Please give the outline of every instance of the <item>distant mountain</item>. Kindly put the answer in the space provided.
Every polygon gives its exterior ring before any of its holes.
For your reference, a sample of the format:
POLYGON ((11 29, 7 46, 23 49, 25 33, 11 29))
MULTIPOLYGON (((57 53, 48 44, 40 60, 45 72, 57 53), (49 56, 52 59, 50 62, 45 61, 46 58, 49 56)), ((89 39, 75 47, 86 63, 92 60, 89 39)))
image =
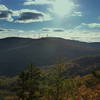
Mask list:
POLYGON ((66 61, 70 60, 75 59, 78 57, 90 55, 99 55, 100 53, 100 43, 90 43, 82 42, 71 40, 67 40, 60 38, 54 38, 50 37, 46 38, 37 39, 23 38, 12 37, 8 38, 0 39, 0 75, 16 75, 16 74, 24 69, 25 69, 26 66, 31 63, 38 66, 43 66, 55 64, 57 58, 63 57, 67 60, 66 61))
POLYGON ((83 75, 81 76, 92 73, 93 71, 97 71, 100 70, 100 55, 97 56, 91 56, 81 57, 74 60, 68 62, 68 67, 67 69, 67 64, 65 68, 66 68, 65 74, 72 76, 83 75))

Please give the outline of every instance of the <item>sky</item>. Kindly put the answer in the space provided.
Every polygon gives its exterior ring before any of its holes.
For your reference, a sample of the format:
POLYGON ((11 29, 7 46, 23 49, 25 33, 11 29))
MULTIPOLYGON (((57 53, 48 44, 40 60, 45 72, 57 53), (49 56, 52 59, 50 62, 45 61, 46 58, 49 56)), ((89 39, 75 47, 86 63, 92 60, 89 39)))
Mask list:
POLYGON ((49 37, 60 37, 62 38, 76 40, 88 42, 100 42, 100 10, 99 12, 100 6, 100 0, 0 0, 0 38, 11 37, 26 37, 30 38, 49 37))

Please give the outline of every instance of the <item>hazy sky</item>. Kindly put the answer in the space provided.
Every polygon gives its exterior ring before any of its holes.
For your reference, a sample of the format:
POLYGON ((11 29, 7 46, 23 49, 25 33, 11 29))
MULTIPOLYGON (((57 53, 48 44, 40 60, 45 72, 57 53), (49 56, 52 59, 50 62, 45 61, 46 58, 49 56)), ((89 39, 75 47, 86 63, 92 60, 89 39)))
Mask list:
POLYGON ((49 36, 60 37, 68 39, 72 39, 76 40, 87 41, 91 42, 92 41, 100 41, 100 0, 0 0, 0 38, 15 36, 26 37, 37 38, 39 35, 39 33, 41 37, 49 36))

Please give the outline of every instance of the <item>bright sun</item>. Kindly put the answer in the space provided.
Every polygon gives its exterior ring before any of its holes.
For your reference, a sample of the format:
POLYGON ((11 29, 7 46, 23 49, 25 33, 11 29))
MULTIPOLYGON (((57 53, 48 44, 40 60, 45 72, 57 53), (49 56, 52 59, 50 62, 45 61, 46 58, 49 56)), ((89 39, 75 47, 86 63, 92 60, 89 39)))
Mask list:
POLYGON ((53 4, 53 12, 58 15, 61 16, 69 15, 75 7, 75 5, 73 1, 71 0, 55 0, 53 4))

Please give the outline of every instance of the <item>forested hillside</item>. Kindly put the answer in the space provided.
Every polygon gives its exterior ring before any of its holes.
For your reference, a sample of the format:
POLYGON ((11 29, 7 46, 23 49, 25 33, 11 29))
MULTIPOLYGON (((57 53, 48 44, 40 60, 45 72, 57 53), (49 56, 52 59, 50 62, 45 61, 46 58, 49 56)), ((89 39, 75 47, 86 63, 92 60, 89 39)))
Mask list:
POLYGON ((42 100, 100 100, 100 71, 94 71, 89 74, 82 76, 77 76, 71 77, 64 74, 65 71, 64 64, 57 64, 53 67, 52 71, 51 69, 48 71, 44 71, 39 68, 32 65, 29 65, 29 66, 26 70, 22 72, 18 75, 15 77, 0 77, 0 100, 37 100, 35 99, 42 100))
POLYGON ((57 60, 57 58, 64 58, 66 62, 70 60, 75 59, 78 57, 92 55, 100 55, 100 43, 89 43, 76 41, 72 40, 68 40, 60 38, 49 38, 51 37, 45 38, 36 39, 24 38, 11 37, 9 38, 0 39, 0 75, 8 75, 10 76, 15 75, 24 70, 27 65, 31 63, 36 65, 39 66, 46 66, 55 64, 55 63, 57 60))

